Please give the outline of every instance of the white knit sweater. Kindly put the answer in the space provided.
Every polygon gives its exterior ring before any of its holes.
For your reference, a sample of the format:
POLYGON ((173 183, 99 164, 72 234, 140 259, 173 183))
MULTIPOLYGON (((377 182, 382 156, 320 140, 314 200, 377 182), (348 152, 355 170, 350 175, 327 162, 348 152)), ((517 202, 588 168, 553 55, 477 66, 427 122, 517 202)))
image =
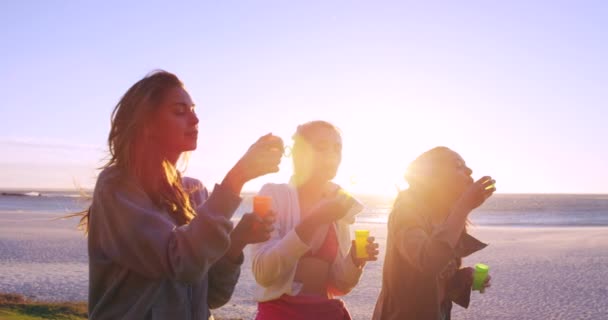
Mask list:
MULTIPOLYGON (((255 295, 255 299, 260 302, 274 300, 285 294, 295 296, 301 291, 302 284, 294 281, 297 265, 301 256, 311 249, 315 250, 322 244, 327 229, 316 233, 310 245, 302 241, 294 230, 300 221, 300 210, 297 191, 292 184, 266 184, 261 188, 259 195, 272 197, 272 209, 278 214, 271 237, 268 241, 251 246, 252 262, 252 271, 258 285, 255 295)), ((354 223, 356 214, 363 210, 363 206, 358 202, 345 217, 334 223, 339 246, 337 257, 331 267, 332 286, 342 294, 348 293, 358 282, 362 273, 362 268, 355 266, 349 254, 351 244, 350 225, 354 223)))

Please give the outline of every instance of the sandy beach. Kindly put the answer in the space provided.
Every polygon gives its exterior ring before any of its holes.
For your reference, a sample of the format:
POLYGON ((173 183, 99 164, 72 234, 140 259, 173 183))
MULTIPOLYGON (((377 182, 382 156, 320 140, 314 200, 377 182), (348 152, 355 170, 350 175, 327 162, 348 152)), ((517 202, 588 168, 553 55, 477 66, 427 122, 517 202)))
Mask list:
MULTIPOLYGON (((488 243, 490 247, 465 260, 465 264, 470 265, 481 261, 491 266, 492 286, 484 295, 474 292, 470 308, 465 310, 455 306, 454 319, 608 319, 608 227, 521 228, 503 227, 474 227, 470 231, 481 240, 488 243)), ((0 212, 0 291, 25 294, 29 297, 46 300, 87 300, 88 275, 86 241, 81 233, 75 230, 76 219, 50 221, 58 215, 21 212, 0 212)), ((379 262, 369 263, 359 285, 344 299, 354 319, 369 319, 380 289, 382 264, 384 255, 382 250, 379 262)), ((247 254, 240 281, 232 300, 226 306, 214 311, 215 317, 251 319, 255 312, 255 302, 251 299, 255 284, 251 275, 249 255, 247 254)), ((356 224, 355 228, 369 228, 377 238, 383 250, 386 239, 386 224, 356 224)))

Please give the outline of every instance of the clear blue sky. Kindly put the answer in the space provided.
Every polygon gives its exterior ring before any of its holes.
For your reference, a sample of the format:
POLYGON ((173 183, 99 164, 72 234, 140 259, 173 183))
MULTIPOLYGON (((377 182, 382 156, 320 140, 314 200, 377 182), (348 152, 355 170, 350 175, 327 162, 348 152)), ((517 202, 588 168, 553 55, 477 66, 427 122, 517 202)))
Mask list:
MULTIPOLYGON (((607 193, 608 185, 608 1, 245 1, 139 2, 107 1, 3 1, 0 5, 0 97, 0 188, 74 188, 75 184, 90 187, 105 154, 110 112, 127 88, 154 68, 166 69, 181 77, 198 106, 201 130, 198 149, 193 155, 187 173, 209 185, 216 183, 257 137, 271 131, 288 141, 297 124, 314 119, 331 120, 344 131, 344 159, 337 181, 357 191, 390 192, 401 183, 405 167, 416 155, 436 145, 445 145, 458 151, 475 171, 475 178, 488 173, 497 179, 500 192, 548 192, 607 193)), ((247 190, 257 190, 262 182, 287 180, 292 167, 287 157, 280 172, 247 184, 247 190)))

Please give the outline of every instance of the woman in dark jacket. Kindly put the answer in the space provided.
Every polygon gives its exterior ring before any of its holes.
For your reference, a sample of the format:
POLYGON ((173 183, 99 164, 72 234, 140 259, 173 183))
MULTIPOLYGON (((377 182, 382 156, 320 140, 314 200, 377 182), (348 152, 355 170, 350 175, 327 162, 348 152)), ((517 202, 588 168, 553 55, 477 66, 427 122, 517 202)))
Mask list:
MULTIPOLYGON (((465 164, 464 160, 455 152, 445 147, 438 147, 421 154, 409 167, 406 176, 409 187, 398 195, 389 218, 388 229, 387 250, 383 270, 382 290, 376 305, 373 318, 385 320, 394 319, 439 320, 449 319, 453 301, 466 308, 469 304, 473 274, 473 268, 461 268, 461 259, 487 246, 468 234, 466 228, 469 214, 495 192, 495 181, 490 177, 483 177, 475 183, 471 177, 472 171, 465 164)), ((489 287, 489 276, 483 288, 489 287)))

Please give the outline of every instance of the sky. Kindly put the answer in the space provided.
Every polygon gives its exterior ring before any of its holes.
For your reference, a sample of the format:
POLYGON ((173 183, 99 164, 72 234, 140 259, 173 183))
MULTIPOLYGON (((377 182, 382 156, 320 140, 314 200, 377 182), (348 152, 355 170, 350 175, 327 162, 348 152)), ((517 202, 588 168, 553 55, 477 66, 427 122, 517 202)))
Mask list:
MULTIPOLYGON (((197 106, 199 118, 199 147, 192 155, 185 174, 200 179, 207 187, 221 181, 224 175, 258 137, 270 132, 283 138, 288 146, 298 124, 317 119, 328 120, 340 128, 343 135, 343 160, 336 181, 351 191, 388 194, 406 186, 402 177, 409 162, 422 152, 442 144, 461 154, 478 178, 488 174, 496 179, 499 193, 608 193, 608 2, 602 1, 151 1, 48 1, 2 1, 0 7, 0 189, 91 188, 107 154, 107 136, 113 107, 130 86, 154 69, 163 69, 179 75, 197 106)), ((286 182, 291 174, 291 158, 284 157, 280 172, 249 181, 244 190, 255 192, 266 182, 286 182)))

